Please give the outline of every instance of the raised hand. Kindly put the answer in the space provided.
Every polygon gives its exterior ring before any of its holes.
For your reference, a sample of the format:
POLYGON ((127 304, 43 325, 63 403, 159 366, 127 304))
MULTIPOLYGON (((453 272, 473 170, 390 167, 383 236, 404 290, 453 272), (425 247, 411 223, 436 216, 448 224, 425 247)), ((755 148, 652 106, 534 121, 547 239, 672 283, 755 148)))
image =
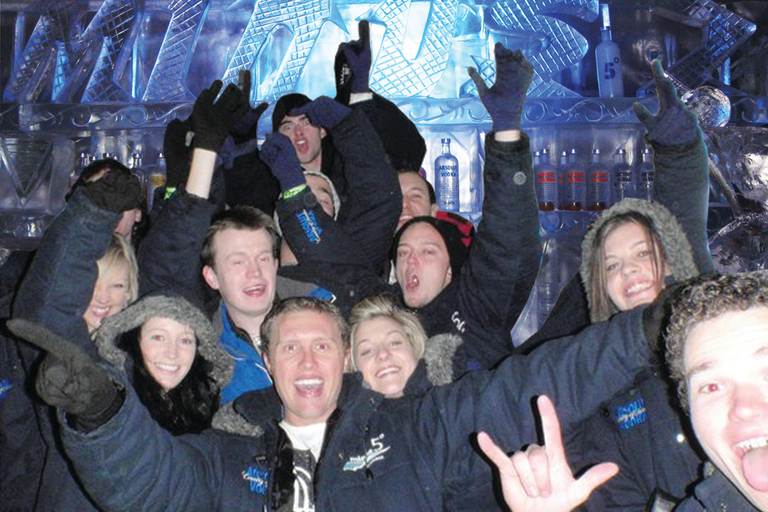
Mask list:
POLYGON ((484 431, 478 434, 478 444, 485 454, 499 469, 503 494, 507 504, 513 512, 567 512, 585 502, 593 490, 618 473, 618 465, 611 463, 602 463, 591 468, 578 479, 574 478, 565 456, 559 422, 554 406, 548 397, 540 396, 537 401, 544 435, 544 446, 532 445, 526 451, 507 456, 484 431))
POLYGON ((85 193, 94 204, 102 209, 118 213, 123 211, 142 208, 144 197, 142 187, 137 177, 130 173, 112 169, 97 179, 84 184, 85 193))
POLYGON ((335 127, 353 111, 350 108, 326 96, 321 96, 316 99, 290 112, 290 116, 295 116, 306 115, 309 120, 313 125, 328 129, 335 127))
POLYGON ((228 135, 231 128, 240 120, 250 107, 247 99, 243 99, 243 92, 234 84, 229 84, 218 99, 216 99, 223 85, 220 80, 216 80, 209 88, 203 90, 198 97, 194 105, 192 114, 190 118, 195 135, 192 147, 216 152, 220 150, 223 141, 228 135))
POLYGON ((239 70, 238 75, 238 87, 242 93, 242 100, 244 104, 245 113, 240 120, 231 127, 230 133, 238 144, 257 136, 258 123, 261 116, 268 107, 268 102, 259 103, 255 108, 251 108, 250 101, 252 82, 252 76, 250 70, 239 70))
POLYGON ((699 126, 697 116, 687 108, 679 98, 674 85, 664 72, 660 60, 654 59, 651 64, 658 97, 659 109, 656 115, 651 114, 645 106, 637 102, 633 104, 634 113, 647 130, 645 141, 655 147, 687 145, 696 142, 699 136, 699 126))
POLYGON ((493 121, 493 130, 497 132, 507 130, 520 130, 523 109, 527 92, 533 77, 534 71, 532 64, 525 58, 520 50, 512 51, 506 48, 500 43, 496 43, 495 49, 496 69, 496 79, 494 84, 489 88, 476 70, 472 67, 468 68, 468 72, 476 86, 481 100, 493 121))
POLYGON ((289 190, 295 187, 306 183, 296 152, 290 140, 285 135, 274 132, 266 134, 266 139, 261 148, 260 157, 264 163, 268 165, 273 174, 278 180, 283 191, 289 190))
POLYGON ((90 426, 89 430, 106 422, 117 410, 122 403, 122 397, 106 370, 100 367, 78 346, 64 339, 42 326, 23 319, 11 319, 6 325, 16 335, 47 352, 38 370, 36 382, 36 389, 41 398, 49 405, 60 408, 76 418, 80 424, 90 426))

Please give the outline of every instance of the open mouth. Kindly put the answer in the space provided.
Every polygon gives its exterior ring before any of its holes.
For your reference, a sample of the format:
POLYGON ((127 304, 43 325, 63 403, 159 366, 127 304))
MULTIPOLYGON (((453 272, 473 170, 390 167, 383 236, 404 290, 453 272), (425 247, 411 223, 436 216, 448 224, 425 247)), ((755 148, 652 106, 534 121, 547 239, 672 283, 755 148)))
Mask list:
POLYGON ((300 396, 309 397, 319 396, 321 394, 323 387, 323 379, 317 378, 309 378, 307 379, 301 379, 294 382, 294 384, 300 396))

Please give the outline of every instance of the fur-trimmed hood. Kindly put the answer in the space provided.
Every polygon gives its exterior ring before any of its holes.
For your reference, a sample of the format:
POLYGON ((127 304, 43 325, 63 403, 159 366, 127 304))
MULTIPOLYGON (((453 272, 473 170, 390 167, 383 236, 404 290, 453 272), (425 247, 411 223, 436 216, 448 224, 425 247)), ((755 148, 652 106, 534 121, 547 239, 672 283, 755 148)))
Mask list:
POLYGON ((427 341, 423 358, 425 362, 427 378, 429 382, 432 386, 436 386, 451 383, 458 377, 455 373, 455 360, 456 352, 463 343, 463 339, 460 335, 453 333, 445 333, 432 336, 427 341))
POLYGON ((593 323, 606 320, 619 310, 613 307, 610 315, 604 318, 594 318, 591 311, 594 300, 589 284, 592 278, 590 263, 595 254, 593 247, 597 234, 605 223, 620 215, 631 212, 639 213, 648 219, 658 235, 667 265, 671 272, 671 276, 674 282, 685 280, 697 276, 699 272, 693 257, 693 251, 686 235, 678 221, 668 209, 659 203, 651 203, 642 199, 629 198, 623 200, 601 213, 599 217, 594 221, 585 235, 582 244, 582 257, 580 271, 581 278, 585 288, 590 309, 590 316, 593 323))
POLYGON ((117 346, 121 335, 138 327, 151 318, 159 316, 172 319, 191 327, 195 333, 200 354, 213 365, 212 376, 221 389, 229 382, 233 373, 233 365, 231 359, 221 346, 211 323, 201 310, 180 295, 171 293, 154 293, 144 297, 120 312, 106 319, 96 333, 95 343, 101 356, 118 368, 125 369, 127 353, 117 346))

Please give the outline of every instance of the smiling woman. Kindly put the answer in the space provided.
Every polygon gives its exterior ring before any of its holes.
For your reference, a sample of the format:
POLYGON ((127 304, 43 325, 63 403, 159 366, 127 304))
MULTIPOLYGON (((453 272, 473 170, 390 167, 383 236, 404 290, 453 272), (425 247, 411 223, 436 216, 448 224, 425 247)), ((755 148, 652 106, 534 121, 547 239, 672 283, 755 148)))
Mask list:
POLYGON ((164 428, 175 435, 202 431, 210 427, 219 405, 220 386, 229 381, 231 370, 229 360, 219 345, 212 326, 202 311, 180 294, 172 292, 145 296, 130 307, 106 320, 97 333, 97 346, 101 355, 120 368, 125 368, 139 397, 154 419, 164 428))

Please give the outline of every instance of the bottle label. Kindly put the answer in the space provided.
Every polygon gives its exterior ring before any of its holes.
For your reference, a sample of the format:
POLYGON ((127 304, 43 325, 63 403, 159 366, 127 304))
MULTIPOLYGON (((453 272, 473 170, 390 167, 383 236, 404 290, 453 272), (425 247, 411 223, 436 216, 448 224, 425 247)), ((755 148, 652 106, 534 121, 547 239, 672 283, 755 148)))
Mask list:
POLYGON ((582 172, 571 172, 567 174, 567 178, 568 182, 573 183, 580 183, 584 182, 584 173, 582 172))
POLYGON ((542 172, 538 173, 537 180, 540 183, 550 183, 548 182, 554 183, 556 180, 556 174, 553 170, 552 172, 542 172))
POLYGON ((592 173, 591 180, 592 183, 606 183, 609 181, 608 178, 608 173, 606 172, 594 172, 596 173, 592 173))

